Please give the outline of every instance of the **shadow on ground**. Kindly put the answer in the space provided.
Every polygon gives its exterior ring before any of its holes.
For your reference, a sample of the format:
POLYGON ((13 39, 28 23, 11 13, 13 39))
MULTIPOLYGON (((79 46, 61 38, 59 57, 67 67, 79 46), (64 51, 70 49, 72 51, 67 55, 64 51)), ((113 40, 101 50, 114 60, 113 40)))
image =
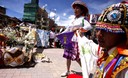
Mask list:
POLYGON ((72 70, 70 71, 74 74, 81 75, 82 77, 82 72, 74 71, 76 70, 72 70))
POLYGON ((38 63, 32 62, 27 62, 22 65, 20 66, 11 67, 13 66, 0 65, 0 69, 4 69, 13 68, 27 68, 36 67, 34 66, 38 63))

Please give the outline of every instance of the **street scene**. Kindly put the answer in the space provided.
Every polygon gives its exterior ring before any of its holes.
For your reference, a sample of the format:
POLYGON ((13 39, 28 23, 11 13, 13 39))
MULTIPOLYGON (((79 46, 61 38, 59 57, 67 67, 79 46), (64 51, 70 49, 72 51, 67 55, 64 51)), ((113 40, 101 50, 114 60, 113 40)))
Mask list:
MULTIPOLYGON (((66 60, 63 58, 62 57, 63 53, 63 49, 58 48, 54 48, 44 49, 39 48, 38 51, 39 52, 41 52, 46 55, 47 58, 43 61, 43 60, 38 62, 32 66, 27 65, 29 66, 14 67, 8 67, 0 68, 0 78, 61 78, 61 72, 62 74, 65 70, 66 72, 66 63, 65 65, 66 60), (48 57, 49 59, 49 60, 47 59, 48 57)), ((77 73, 81 73, 81 69, 79 65, 75 62, 73 62, 72 65, 71 69, 77 72, 77 73)), ((38 48, 34 48, 34 53, 37 49, 38 48)), ((65 78, 67 77, 62 77, 65 78)))
POLYGON ((0 78, 128 78, 128 0, 80 0, 26 0, 0 0, 0 78))

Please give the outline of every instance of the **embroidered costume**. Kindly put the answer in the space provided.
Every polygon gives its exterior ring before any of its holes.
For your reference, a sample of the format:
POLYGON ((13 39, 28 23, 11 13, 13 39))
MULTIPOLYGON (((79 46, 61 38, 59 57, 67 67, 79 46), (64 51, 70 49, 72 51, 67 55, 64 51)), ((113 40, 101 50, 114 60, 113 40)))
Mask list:
POLYGON ((123 1, 123 2, 116 4, 113 5, 105 9, 99 18, 97 24, 96 23, 96 28, 97 30, 101 30, 107 32, 109 32, 117 34, 124 34, 126 37, 126 41, 125 43, 121 43, 112 48, 108 50, 104 48, 105 49, 103 49, 98 53, 103 53, 101 57, 98 59, 97 64, 97 69, 95 73, 94 78, 128 78, 128 2, 123 1))
POLYGON ((115 47, 109 50, 107 55, 107 53, 104 53, 105 51, 102 51, 104 54, 103 55, 102 57, 98 59, 97 63, 98 67, 97 71, 95 73, 95 77, 93 78, 122 78, 121 74, 122 76, 123 74, 123 78, 126 78, 125 75, 128 74, 128 49, 126 52, 126 49, 119 48, 121 47, 119 46, 117 47, 115 47), (122 51, 119 50, 122 49, 122 51), (122 52, 123 51, 125 52, 122 52), (125 69, 127 70, 124 70, 125 69))

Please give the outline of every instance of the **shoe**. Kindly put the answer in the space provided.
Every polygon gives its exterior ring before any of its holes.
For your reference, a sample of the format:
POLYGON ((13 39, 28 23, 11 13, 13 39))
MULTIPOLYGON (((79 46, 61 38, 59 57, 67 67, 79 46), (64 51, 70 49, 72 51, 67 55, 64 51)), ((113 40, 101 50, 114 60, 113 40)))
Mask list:
POLYGON ((61 77, 65 77, 69 75, 70 73, 70 71, 68 71, 63 73, 62 72, 61 77))

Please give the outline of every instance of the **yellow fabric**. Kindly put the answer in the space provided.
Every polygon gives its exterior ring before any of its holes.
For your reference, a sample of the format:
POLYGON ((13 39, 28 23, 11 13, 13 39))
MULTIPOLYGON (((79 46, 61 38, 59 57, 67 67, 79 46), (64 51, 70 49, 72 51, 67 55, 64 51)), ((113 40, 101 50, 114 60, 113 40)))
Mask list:
POLYGON ((110 61, 116 57, 118 53, 117 49, 116 49, 111 53, 113 54, 110 54, 105 63, 104 68, 105 70, 105 68, 108 64, 110 61))

